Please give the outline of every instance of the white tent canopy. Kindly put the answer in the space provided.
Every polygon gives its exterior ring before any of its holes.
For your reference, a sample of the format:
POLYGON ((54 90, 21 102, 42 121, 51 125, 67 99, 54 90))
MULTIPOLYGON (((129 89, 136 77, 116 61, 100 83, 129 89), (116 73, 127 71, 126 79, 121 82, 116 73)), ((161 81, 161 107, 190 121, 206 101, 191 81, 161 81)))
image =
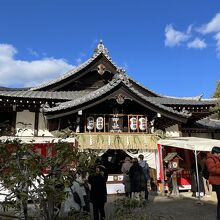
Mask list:
POLYGON ((165 146, 167 146, 179 148, 192 150, 201 151, 211 151, 214 146, 219 146, 220 148, 220 140, 212 139, 201 138, 195 137, 175 137, 177 138, 163 139, 159 140, 158 143, 159 144, 165 146))
MULTIPOLYGON (((164 146, 168 146, 178 148, 186 149, 194 151, 195 156, 196 168, 196 176, 198 187, 198 198, 200 201, 200 195, 199 178, 198 169, 197 152, 204 151, 208 151, 210 152, 214 146, 219 146, 220 148, 220 140, 212 139, 201 138, 195 137, 179 137, 177 138, 163 139, 158 141, 158 144, 164 146)), ((161 169, 162 175, 162 181, 163 193, 164 191, 164 173, 163 169, 161 169)), ((160 160, 161 166, 159 167, 163 167, 162 165, 163 161, 162 154, 162 148, 160 148, 160 160)))

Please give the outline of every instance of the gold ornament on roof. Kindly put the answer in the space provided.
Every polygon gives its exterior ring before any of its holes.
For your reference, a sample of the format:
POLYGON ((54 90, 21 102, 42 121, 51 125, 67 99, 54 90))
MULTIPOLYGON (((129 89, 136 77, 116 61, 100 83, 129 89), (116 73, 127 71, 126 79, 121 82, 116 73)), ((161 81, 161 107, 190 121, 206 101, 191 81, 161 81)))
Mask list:
POLYGON ((116 100, 118 104, 123 104, 125 100, 125 97, 121 94, 120 94, 116 96, 116 100))
POLYGON ((105 65, 101 64, 100 64, 97 66, 97 70, 100 75, 103 75, 105 73, 106 69, 105 65))

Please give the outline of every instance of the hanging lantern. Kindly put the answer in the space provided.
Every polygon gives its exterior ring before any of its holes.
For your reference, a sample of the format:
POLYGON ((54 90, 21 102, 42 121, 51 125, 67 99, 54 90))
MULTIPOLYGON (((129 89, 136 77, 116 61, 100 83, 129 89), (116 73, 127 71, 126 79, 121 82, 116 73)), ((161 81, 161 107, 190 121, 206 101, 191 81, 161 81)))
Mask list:
POLYGON ((96 120, 96 126, 97 130, 102 130, 104 125, 104 121, 103 117, 98 117, 96 120))
POLYGON ((133 131, 137 130, 137 126, 138 126, 137 122, 137 118, 135 117, 131 117, 130 120, 130 129, 133 131))
POLYGON ((89 130, 93 130, 94 128, 94 117, 90 117, 92 116, 88 117, 87 118, 87 129, 89 130))
POLYGON ((146 130, 146 118, 142 117, 140 118, 139 119, 139 129, 142 131, 146 130))

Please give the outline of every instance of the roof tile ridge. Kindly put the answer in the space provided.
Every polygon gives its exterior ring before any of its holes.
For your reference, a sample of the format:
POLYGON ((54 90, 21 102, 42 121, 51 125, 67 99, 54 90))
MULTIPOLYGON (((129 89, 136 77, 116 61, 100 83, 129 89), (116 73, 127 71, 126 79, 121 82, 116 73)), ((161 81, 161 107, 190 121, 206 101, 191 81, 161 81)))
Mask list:
POLYGON ((208 118, 209 121, 211 121, 215 122, 220 123, 220 120, 218 119, 216 119, 208 118))
POLYGON ((152 97, 148 97, 144 95, 137 90, 133 87, 129 87, 129 90, 130 88, 133 92, 146 101, 150 102, 150 103, 163 109, 167 111, 172 112, 179 115, 186 117, 189 117, 193 114, 186 112, 179 112, 175 110, 174 110, 170 107, 168 107, 154 101, 153 101, 152 97))
POLYGON ((60 81, 67 78, 72 75, 79 71, 88 65, 97 58, 100 54, 101 53, 96 53, 98 54, 93 54, 91 57, 81 64, 63 74, 59 77, 50 81, 49 81, 45 83, 43 83, 38 86, 30 88, 29 91, 32 90, 32 91, 43 88, 43 87, 48 86, 52 84, 60 81))
POLYGON ((186 100, 195 100, 199 101, 202 100, 203 94, 195 96, 184 97, 172 96, 170 96, 165 95, 162 97, 166 98, 175 99, 179 99, 183 100, 181 99, 186 100))
POLYGON ((94 51, 93 56, 97 57, 98 56, 101 54, 102 54, 110 61, 113 66, 117 69, 120 67, 114 62, 113 61, 112 57, 111 57, 109 52, 108 50, 104 45, 101 39, 94 51))
POLYGON ((142 88, 149 91, 149 92, 153 93, 159 97, 160 97, 164 96, 162 95, 161 94, 154 91, 155 90, 150 89, 147 87, 143 85, 143 84, 136 80, 132 77, 124 70, 124 73, 127 75, 128 79, 129 79, 134 82, 142 88))
POLYGON ((168 96, 164 96, 160 98, 164 98, 171 99, 179 100, 194 101, 207 102, 211 102, 219 100, 216 98, 202 98, 203 95, 199 95, 197 96, 188 97, 184 97, 168 96))
POLYGON ((195 121, 198 122, 202 122, 207 121, 216 123, 220 123, 220 120, 218 119, 210 118, 209 116, 205 118, 200 118, 202 119, 195 121))
POLYGON ((203 98, 205 99, 200 99, 203 101, 216 101, 220 98, 203 98))
POLYGON ((60 103, 61 104, 55 107, 49 108, 44 109, 44 112, 49 112, 58 110, 67 109, 71 107, 76 106, 85 102, 99 97, 110 90, 117 86, 121 81, 120 79, 114 79, 109 82, 109 83, 90 93, 85 95, 85 96, 72 100, 60 103))
POLYGON ((101 54, 103 54, 111 63, 117 70, 118 68, 118 67, 116 63, 114 63, 110 55, 109 54, 108 50, 100 40, 100 42, 97 47, 94 51, 94 52, 91 57, 81 64, 70 70, 67 73, 63 74, 59 77, 53 80, 43 83, 38 86, 30 88, 28 89, 33 91, 39 89, 40 89, 46 86, 48 86, 52 84, 60 81, 67 78, 72 75, 79 71, 88 65, 92 62, 101 54), (99 46, 102 45, 104 46, 99 46))

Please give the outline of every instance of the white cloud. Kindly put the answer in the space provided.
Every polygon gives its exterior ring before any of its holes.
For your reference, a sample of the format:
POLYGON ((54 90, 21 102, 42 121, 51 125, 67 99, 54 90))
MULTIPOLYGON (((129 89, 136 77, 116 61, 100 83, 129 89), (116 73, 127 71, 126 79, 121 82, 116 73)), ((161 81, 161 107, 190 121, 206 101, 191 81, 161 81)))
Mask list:
POLYGON ((39 55, 36 51, 31 48, 27 48, 29 54, 35 57, 39 57, 39 55))
POLYGON ((220 32, 218 32, 214 37, 217 42, 216 45, 216 49, 218 53, 219 56, 220 54, 220 32))
POLYGON ((55 78, 73 68, 75 66, 70 65, 63 59, 48 58, 40 59, 32 61, 20 60, 14 57, 18 50, 12 45, 8 44, 0 44, 0 86, 12 87, 19 86, 25 87, 30 86, 34 86, 47 81, 55 78))
POLYGON ((12 45, 6 44, 0 44, 0 61, 6 61, 11 60, 11 59, 17 52, 16 47, 15 49, 12 45))
POLYGON ((190 37, 190 35, 192 27, 191 25, 189 26, 186 32, 182 32, 175 30, 173 26, 170 24, 165 27, 165 46, 172 47, 180 45, 181 43, 187 41, 190 37))
POLYGON ((187 44, 188 49, 189 48, 202 49, 203 49, 207 47, 207 45, 204 40, 198 39, 200 38, 195 38, 195 39, 187 44))
POLYGON ((199 28, 198 27, 198 31, 204 34, 206 34, 214 32, 219 32, 220 30, 220 13, 217 13, 213 19, 208 23, 203 25, 199 28))

